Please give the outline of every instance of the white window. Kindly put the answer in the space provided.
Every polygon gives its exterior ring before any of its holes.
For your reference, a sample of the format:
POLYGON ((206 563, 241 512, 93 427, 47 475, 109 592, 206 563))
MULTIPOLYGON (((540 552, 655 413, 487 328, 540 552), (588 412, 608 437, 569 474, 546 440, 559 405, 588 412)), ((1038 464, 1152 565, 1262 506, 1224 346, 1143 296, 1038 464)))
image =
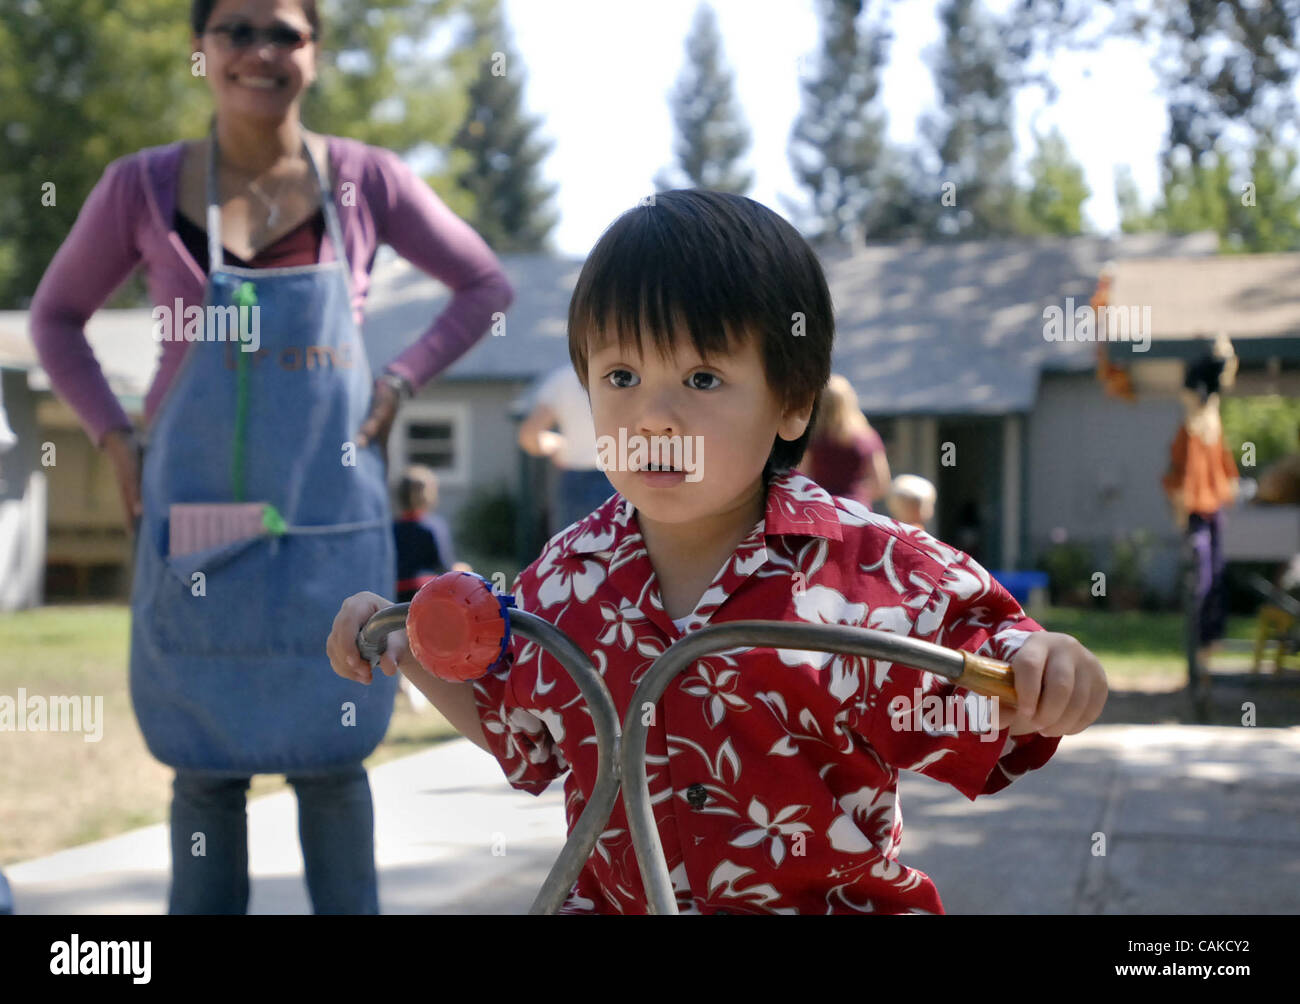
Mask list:
POLYGON ((399 477, 402 469, 409 464, 423 464, 433 469, 442 483, 449 485, 467 485, 469 478, 468 451, 469 417, 467 404, 457 403, 413 401, 403 407, 396 421, 390 447, 390 461, 393 478, 399 477))

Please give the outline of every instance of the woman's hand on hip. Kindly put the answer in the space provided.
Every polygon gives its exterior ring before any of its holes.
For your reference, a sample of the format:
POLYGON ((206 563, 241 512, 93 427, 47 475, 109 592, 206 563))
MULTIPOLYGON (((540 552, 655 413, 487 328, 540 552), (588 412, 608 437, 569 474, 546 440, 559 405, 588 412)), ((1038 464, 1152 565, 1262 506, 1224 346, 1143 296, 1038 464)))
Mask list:
POLYGON ((364 448, 372 442, 377 442, 386 455, 388 437, 397 412, 399 400, 396 392, 389 384, 376 380, 369 414, 359 430, 356 441, 358 447, 364 448))
POLYGON ((108 433, 103 444, 103 449, 112 462, 123 507, 124 517, 129 536, 135 535, 136 519, 142 515, 141 480, 141 446, 132 429, 115 429, 108 433))

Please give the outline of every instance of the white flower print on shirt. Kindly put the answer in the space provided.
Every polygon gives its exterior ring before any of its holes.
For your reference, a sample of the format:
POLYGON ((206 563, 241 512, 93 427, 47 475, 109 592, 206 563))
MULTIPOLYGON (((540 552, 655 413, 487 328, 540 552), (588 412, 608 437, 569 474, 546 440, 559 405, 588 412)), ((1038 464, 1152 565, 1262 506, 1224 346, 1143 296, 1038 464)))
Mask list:
POLYGON ((599 612, 602 619, 608 626, 597 638, 601 645, 610 645, 616 642, 625 650, 630 649, 636 637, 636 625, 645 620, 645 613, 634 605, 625 602, 618 607, 608 603, 599 603, 599 612))
POLYGON ((577 554, 562 555, 557 551, 549 552, 538 568, 537 598, 543 609, 566 603, 575 598, 582 603, 591 598, 605 578, 605 563, 595 558, 577 554))
POLYGON ((705 720, 711 727, 716 727, 722 720, 728 708, 741 711, 750 709, 750 704, 734 692, 740 676, 739 670, 735 668, 736 659, 724 655, 721 659, 725 667, 716 672, 709 665, 710 659, 702 659, 694 665, 695 675, 687 678, 682 687, 683 692, 692 696, 707 698, 702 707, 705 720))
POLYGON ((790 805, 783 808, 772 818, 768 810, 757 798, 752 798, 747 810, 750 820, 755 824, 754 828, 746 830, 730 841, 731 846, 744 848, 753 847, 766 839, 770 840, 768 848, 773 865, 778 867, 786 856, 784 837, 812 831, 812 827, 797 820, 808 812, 810 805, 790 805))

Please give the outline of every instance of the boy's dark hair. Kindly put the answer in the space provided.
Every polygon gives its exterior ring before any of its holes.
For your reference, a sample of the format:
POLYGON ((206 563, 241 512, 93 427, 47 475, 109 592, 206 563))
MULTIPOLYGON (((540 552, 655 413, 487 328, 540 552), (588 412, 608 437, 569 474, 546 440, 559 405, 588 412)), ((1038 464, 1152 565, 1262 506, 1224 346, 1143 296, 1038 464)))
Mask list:
MULTIPOLYGON (((204 32, 211 15, 219 0, 192 0, 190 16, 190 24, 194 35, 201 36, 204 32)), ((315 0, 300 0, 300 5, 319 43, 321 33, 321 24, 315 0)))
POLYGON ((585 261, 570 302, 568 325, 570 356, 582 385, 586 388, 589 341, 596 331, 613 333, 624 350, 635 351, 646 337, 665 360, 671 357, 675 325, 686 330, 701 358, 728 351, 730 339, 758 337, 767 381, 787 407, 814 402, 808 428, 797 441, 776 437, 763 472, 765 479, 800 462, 815 424, 820 395, 830 376, 834 324, 832 300, 820 262, 811 247, 791 224, 763 205, 740 195, 696 189, 664 191, 618 217, 604 232, 585 261))

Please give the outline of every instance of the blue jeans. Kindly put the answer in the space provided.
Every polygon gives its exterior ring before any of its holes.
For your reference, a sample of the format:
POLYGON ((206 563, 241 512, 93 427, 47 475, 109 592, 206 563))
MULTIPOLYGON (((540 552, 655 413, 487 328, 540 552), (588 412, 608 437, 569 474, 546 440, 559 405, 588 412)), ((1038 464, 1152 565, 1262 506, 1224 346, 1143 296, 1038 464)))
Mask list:
MULTIPOLYGON (((246 914, 249 898, 246 793, 251 777, 221 777, 177 769, 171 811, 172 881, 169 897, 169 914, 246 914), (203 854, 195 855, 197 833, 203 834, 203 854)), ((370 786, 362 764, 333 773, 285 777, 295 789, 298 805, 299 829, 307 886, 315 914, 379 914, 373 837, 374 820, 370 786)))
POLYGON ((1203 647, 1224 637, 1226 624, 1226 586, 1225 582, 1226 562, 1222 545, 1224 518, 1221 510, 1209 516, 1191 513, 1188 519, 1187 533, 1191 546, 1196 578, 1195 609, 1198 643, 1203 647))

